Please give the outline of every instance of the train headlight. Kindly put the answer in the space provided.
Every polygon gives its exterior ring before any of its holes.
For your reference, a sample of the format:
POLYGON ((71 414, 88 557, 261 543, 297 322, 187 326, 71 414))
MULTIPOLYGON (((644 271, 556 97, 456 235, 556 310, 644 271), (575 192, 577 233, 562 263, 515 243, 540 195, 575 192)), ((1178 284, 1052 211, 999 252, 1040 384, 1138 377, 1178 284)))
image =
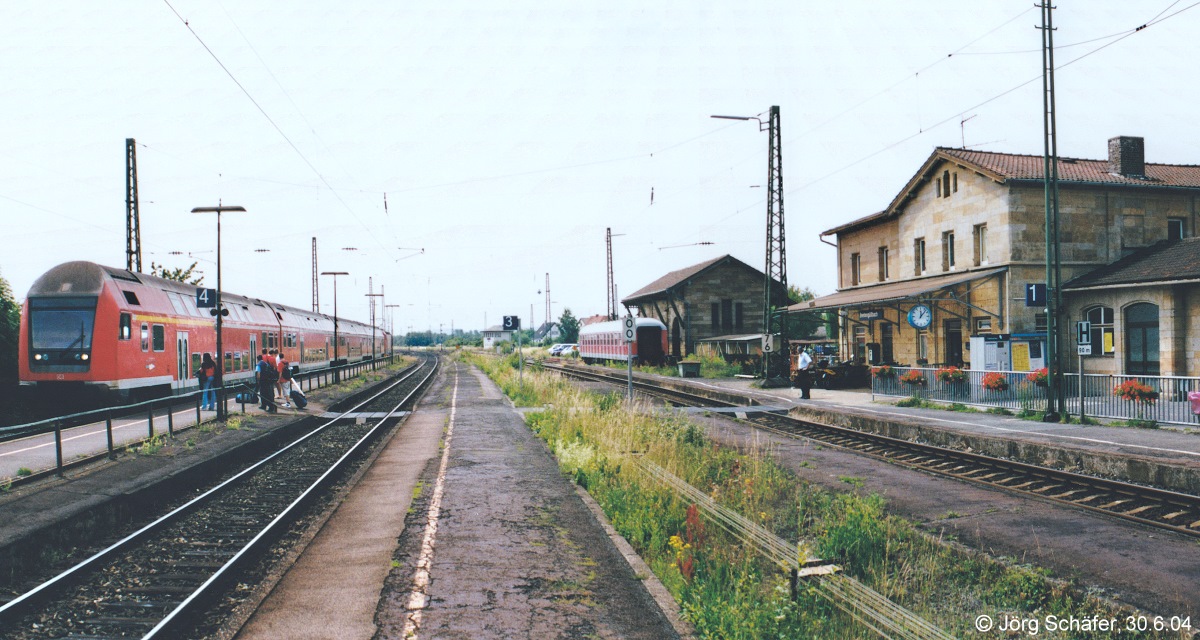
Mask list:
POLYGON ((89 355, 87 354, 82 354, 81 357, 81 359, 85 361, 89 359, 89 355))
POLYGON ((43 359, 43 355, 41 354, 35 354, 34 357, 34 359, 39 361, 43 359))

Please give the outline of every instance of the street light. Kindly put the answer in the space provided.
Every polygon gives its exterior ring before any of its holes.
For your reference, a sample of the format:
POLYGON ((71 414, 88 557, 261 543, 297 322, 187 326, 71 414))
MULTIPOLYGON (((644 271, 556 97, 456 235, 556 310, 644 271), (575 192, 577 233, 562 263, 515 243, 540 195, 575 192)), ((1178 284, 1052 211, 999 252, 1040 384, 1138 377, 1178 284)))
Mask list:
POLYGON ((226 418, 224 391, 224 357, 222 335, 222 319, 226 312, 222 304, 221 265, 221 213, 225 211, 238 212, 246 212, 246 208, 239 206, 225 206, 219 202, 217 207, 195 207, 191 213, 217 213, 217 286, 215 307, 216 325, 216 345, 218 369, 221 373, 221 384, 217 390, 217 421, 222 421, 226 418))
POLYGON ((339 378, 336 367, 340 358, 339 347, 338 317, 337 312, 337 276, 349 275, 349 272, 339 271, 327 271, 320 274, 334 276, 334 350, 335 350, 333 363, 334 367, 334 378, 336 382, 339 378))

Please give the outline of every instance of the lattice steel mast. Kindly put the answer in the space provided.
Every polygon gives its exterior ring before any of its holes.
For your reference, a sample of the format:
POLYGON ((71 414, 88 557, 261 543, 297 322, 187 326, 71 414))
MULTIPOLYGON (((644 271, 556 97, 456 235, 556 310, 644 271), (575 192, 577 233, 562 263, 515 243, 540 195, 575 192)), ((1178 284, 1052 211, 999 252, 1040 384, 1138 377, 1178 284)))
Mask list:
POLYGON ((1039 7, 1042 13, 1043 70, 1044 126, 1044 166, 1046 265, 1046 302, 1047 334, 1046 361, 1049 373, 1046 410, 1043 421, 1059 421, 1064 401, 1062 383, 1061 356, 1058 341, 1058 314, 1061 307, 1061 274, 1059 248, 1059 200, 1055 105, 1052 10, 1051 0, 1045 0, 1039 7))
POLYGON ((140 241, 140 227, 138 195, 135 138, 126 138, 126 177, 127 229, 126 238, 127 270, 135 272, 142 272, 142 257, 140 241))
MULTIPOLYGON (((763 334, 771 334, 771 309, 776 297, 772 294, 776 289, 775 281, 783 288, 780 297, 786 296, 787 288, 786 251, 784 215, 780 120, 780 108, 774 105, 770 108, 768 125, 769 137, 767 215, 766 235, 763 334)), ((781 345, 778 353, 784 356, 782 366, 777 362, 778 358, 764 358, 764 376, 766 380, 775 375, 787 375, 786 360, 788 349, 783 329, 786 323, 781 323, 781 345)))

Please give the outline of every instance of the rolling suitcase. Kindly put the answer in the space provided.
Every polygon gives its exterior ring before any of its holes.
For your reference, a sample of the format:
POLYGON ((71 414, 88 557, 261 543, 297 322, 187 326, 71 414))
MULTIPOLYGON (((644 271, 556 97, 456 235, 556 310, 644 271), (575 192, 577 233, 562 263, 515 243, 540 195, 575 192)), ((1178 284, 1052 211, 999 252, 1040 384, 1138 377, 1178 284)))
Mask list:
POLYGON ((294 406, 300 409, 304 409, 307 404, 307 398, 298 390, 293 388, 289 395, 294 406))

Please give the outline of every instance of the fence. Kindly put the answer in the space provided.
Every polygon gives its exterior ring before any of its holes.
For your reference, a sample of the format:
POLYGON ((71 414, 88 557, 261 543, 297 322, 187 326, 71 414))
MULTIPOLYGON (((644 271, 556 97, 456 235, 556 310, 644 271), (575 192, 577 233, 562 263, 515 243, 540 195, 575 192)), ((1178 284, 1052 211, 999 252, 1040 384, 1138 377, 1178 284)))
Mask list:
MULTIPOLYGON (((1200 378, 1160 376, 1084 374, 1081 390, 1079 373, 1067 373, 1062 376, 1065 399, 1063 413, 1079 416, 1081 403, 1086 417, 1122 420, 1141 420, 1167 424, 1197 424, 1200 420, 1191 410, 1187 394, 1200 390, 1200 378), (1113 391, 1129 381, 1136 381, 1156 393, 1155 399, 1148 402, 1127 400, 1113 391)), ((871 382, 872 395, 903 397, 915 396, 924 399, 939 402, 1002 408, 1014 411, 1043 411, 1047 404, 1047 387, 1035 382, 1031 372, 962 370, 962 380, 947 380, 937 374, 945 369, 906 367, 891 367, 892 375, 873 374, 871 382)))
MULTIPOLYGON (((147 438, 153 438, 156 434, 155 422, 166 422, 166 431, 159 429, 157 433, 175 434, 175 409, 181 406, 195 409, 195 420, 188 425, 202 423, 201 409, 202 391, 198 390, 182 394, 149 400, 133 404, 111 407, 56 417, 31 423, 0 428, 0 442, 50 433, 54 433, 56 462, 53 472, 61 476, 65 467, 71 465, 64 462, 63 431, 88 424, 104 423, 107 437, 107 456, 113 456, 116 448, 127 445, 114 443, 113 421, 129 417, 144 417, 147 424, 147 438), (157 413, 165 408, 165 413, 157 413)), ((297 383, 308 391, 325 386, 393 362, 395 356, 385 356, 380 358, 301 372, 294 377, 297 383)), ((226 384, 224 396, 226 404, 235 400, 235 392, 246 387, 244 382, 226 384)))

